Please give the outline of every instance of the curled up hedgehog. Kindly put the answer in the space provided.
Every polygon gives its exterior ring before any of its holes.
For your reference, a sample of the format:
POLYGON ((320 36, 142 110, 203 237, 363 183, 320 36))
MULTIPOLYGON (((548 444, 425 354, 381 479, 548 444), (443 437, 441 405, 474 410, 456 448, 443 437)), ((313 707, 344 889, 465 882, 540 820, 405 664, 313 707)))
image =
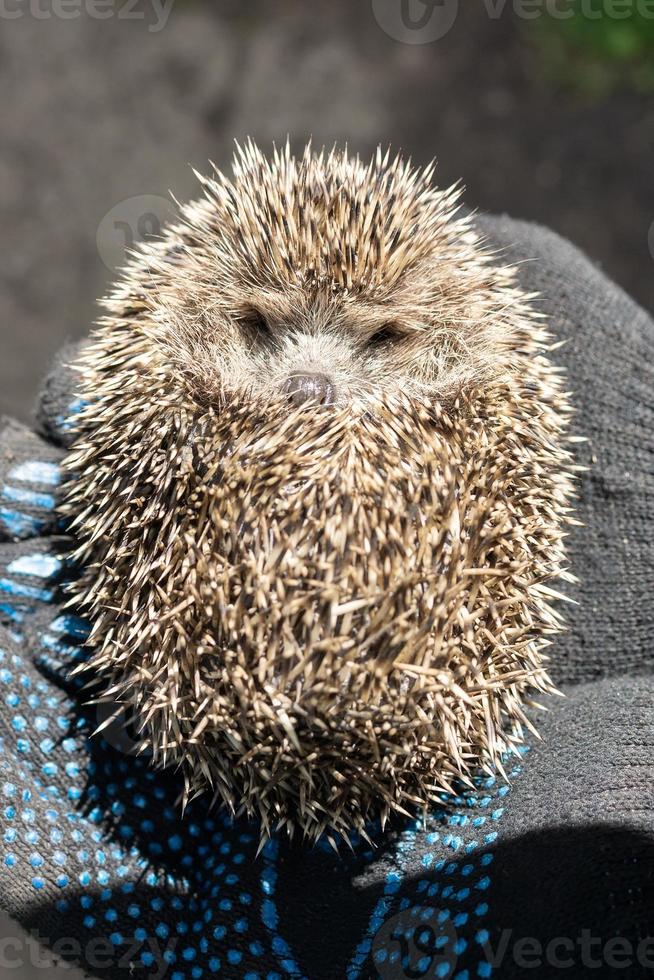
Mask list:
POLYGON ((566 428, 570 411, 561 373, 547 358, 553 341, 514 274, 490 253, 458 206, 459 191, 434 187, 431 167, 421 171, 379 152, 368 165, 341 152, 291 154, 287 146, 268 159, 251 143, 236 153, 233 177, 201 178, 204 198, 181 208, 179 222, 132 258, 78 364, 85 407, 78 418, 65 508, 77 540, 76 560, 84 570, 75 597, 93 623, 88 664, 105 699, 131 708, 154 765, 182 767, 187 799, 207 790, 234 812, 259 817, 263 838, 282 826, 310 837, 346 835, 396 811, 414 814, 479 770, 496 771, 521 742, 534 696, 552 690, 544 650, 561 624, 550 580, 567 575, 563 545, 574 483, 566 428))

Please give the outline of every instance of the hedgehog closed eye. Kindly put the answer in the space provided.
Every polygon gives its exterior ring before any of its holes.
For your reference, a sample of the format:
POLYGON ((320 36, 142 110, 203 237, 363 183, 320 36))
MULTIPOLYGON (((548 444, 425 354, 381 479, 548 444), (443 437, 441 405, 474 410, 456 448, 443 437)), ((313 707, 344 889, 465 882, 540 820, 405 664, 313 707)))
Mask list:
POLYGON ((386 324, 370 336, 367 344, 372 347, 379 347, 402 340, 405 334, 397 327, 393 324, 386 324))
POLYGON ((269 341, 273 336, 271 328, 267 318, 260 310, 253 308, 245 313, 241 320, 241 325, 246 332, 255 339, 269 341))

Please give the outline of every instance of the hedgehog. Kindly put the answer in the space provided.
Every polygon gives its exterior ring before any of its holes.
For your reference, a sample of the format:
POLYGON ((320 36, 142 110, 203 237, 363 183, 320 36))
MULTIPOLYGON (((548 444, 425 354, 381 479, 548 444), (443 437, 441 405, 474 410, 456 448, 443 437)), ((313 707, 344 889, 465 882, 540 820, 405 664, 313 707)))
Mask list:
POLYGON ((283 829, 308 840, 349 838, 396 814, 414 817, 480 773, 500 773, 534 726, 529 708, 553 688, 546 649, 564 625, 552 580, 571 579, 564 548, 567 524, 573 523, 574 468, 569 443, 570 404, 562 372, 550 357, 556 346, 533 300, 518 284, 516 270, 490 249, 461 205, 461 186, 439 189, 433 172, 380 149, 368 163, 339 149, 293 154, 287 143, 267 156, 251 141, 235 151, 232 175, 199 176, 203 196, 180 208, 177 221, 132 254, 77 364, 84 408, 75 418, 75 441, 66 461, 67 491, 63 509, 75 541, 73 559, 81 571, 72 600, 92 622, 86 670, 100 699, 135 717, 139 747, 157 767, 177 767, 183 774, 183 802, 209 792, 211 802, 259 823, 262 842, 283 829))

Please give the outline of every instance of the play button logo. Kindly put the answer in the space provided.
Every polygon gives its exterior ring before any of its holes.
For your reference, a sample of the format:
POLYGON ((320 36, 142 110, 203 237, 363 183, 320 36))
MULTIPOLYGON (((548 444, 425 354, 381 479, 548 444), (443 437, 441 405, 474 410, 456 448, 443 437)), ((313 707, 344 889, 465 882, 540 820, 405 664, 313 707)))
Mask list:
POLYGON ((379 25, 388 36, 402 43, 411 44, 427 44, 443 38, 451 29, 457 17, 459 6, 459 0, 372 0, 373 13, 379 25))

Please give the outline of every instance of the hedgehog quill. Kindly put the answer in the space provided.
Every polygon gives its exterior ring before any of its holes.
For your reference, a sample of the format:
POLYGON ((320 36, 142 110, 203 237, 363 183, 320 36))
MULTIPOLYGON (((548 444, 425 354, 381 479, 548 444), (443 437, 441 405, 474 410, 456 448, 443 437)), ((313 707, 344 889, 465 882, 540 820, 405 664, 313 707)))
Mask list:
POLYGON ((545 649, 562 624, 552 580, 566 576, 564 540, 574 493, 567 431, 570 409, 562 375, 550 358, 553 340, 511 269, 490 253, 458 206, 460 190, 435 187, 432 167, 420 171, 379 151, 369 164, 339 151, 291 155, 288 145, 267 158, 251 142, 236 151, 233 176, 201 177, 204 198, 180 208, 180 220, 131 258, 79 363, 85 408, 77 418, 65 510, 78 542, 75 559, 84 570, 75 599, 92 621, 89 665, 105 699, 131 705, 155 765, 183 768, 187 799, 207 791, 233 811, 259 818, 264 838, 280 827, 313 838, 364 832, 368 820, 424 810, 441 794, 480 770, 496 771, 532 725, 524 711, 540 693, 552 691, 545 649))

